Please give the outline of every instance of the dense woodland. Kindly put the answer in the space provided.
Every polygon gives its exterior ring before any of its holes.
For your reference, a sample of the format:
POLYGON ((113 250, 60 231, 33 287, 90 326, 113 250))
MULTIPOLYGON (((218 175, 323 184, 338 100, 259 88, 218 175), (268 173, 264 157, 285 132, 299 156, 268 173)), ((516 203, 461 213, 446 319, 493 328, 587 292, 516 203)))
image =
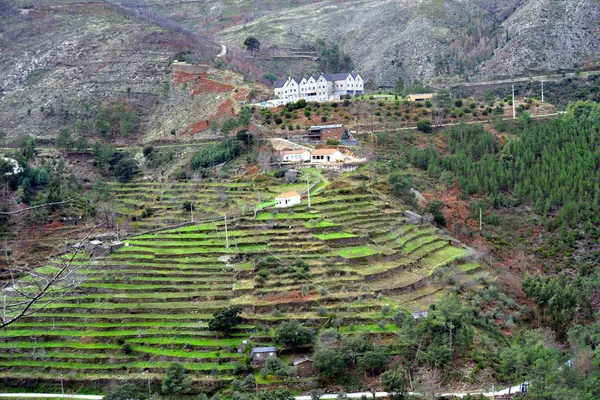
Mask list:
POLYGON ((594 399, 600 396, 597 343, 599 339, 597 282, 600 271, 597 266, 600 189, 598 182, 600 155, 597 136, 600 123, 600 105, 589 100, 569 104, 566 114, 559 118, 541 123, 534 123, 526 116, 500 140, 481 125, 466 125, 449 128, 442 133, 444 146, 412 149, 409 162, 450 186, 453 179, 457 182, 463 199, 485 210, 486 224, 499 226, 496 232, 512 228, 502 222, 502 215, 531 209, 543 233, 544 244, 534 251, 541 257, 548 275, 526 275, 522 282, 522 290, 535 306, 529 322, 532 326, 548 327, 557 341, 570 344, 567 355, 549 344, 548 340, 538 331, 517 335, 512 345, 500 353, 499 370, 507 381, 531 380, 532 384, 530 397, 538 399, 594 399))

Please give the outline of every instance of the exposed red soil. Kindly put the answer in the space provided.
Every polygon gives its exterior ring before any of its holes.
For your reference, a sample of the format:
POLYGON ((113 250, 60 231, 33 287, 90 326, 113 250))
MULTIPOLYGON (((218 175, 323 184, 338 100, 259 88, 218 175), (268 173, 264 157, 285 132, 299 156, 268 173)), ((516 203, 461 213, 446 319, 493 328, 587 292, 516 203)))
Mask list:
POLYGON ((175 82, 180 83, 185 83, 194 81, 199 78, 199 74, 192 74, 179 71, 174 71, 174 76, 175 82))
POLYGON ((234 94, 233 98, 238 101, 248 101, 248 96, 250 92, 251 91, 247 88, 241 88, 239 89, 238 89, 237 93, 234 94))
POLYGON ((316 297, 314 292, 307 295, 303 295, 300 291, 290 291, 283 293, 275 293, 263 296, 263 300, 269 303, 292 302, 304 302, 312 300, 316 297))
POLYGON ((204 76, 200 76, 195 82, 192 89, 192 94, 197 95, 203 93, 225 93, 230 92, 234 90, 234 86, 209 79, 204 76))
POLYGON ((448 189, 443 191, 438 191, 436 194, 428 193, 423 194, 428 201, 437 198, 445 203, 443 213, 447 221, 446 225, 451 229, 457 222, 464 225, 467 224, 470 228, 474 230, 478 229, 477 222, 470 217, 471 212, 468 202, 459 198, 460 194, 460 191, 456 182, 448 189))
POLYGON ((192 135, 193 135, 209 128, 210 124, 209 120, 200 120, 187 127, 182 134, 183 136, 192 135))
POLYGON ((209 128, 212 121, 219 119, 225 116, 234 117, 235 113, 233 108, 235 104, 230 98, 219 105, 216 113, 211 115, 206 119, 200 120, 193 123, 184 130, 182 134, 183 136, 187 136, 196 134, 209 128))

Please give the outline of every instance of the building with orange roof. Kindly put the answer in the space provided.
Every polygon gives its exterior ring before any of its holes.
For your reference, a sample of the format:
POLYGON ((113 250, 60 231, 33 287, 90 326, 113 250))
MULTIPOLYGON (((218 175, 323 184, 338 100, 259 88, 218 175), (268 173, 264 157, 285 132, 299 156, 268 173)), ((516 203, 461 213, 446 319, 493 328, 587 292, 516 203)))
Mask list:
POLYGON ((310 152, 304 148, 300 150, 285 150, 281 152, 281 160, 284 162, 306 162, 310 161, 310 152))
POLYGON ((341 162, 345 159, 343 155, 338 149, 319 149, 311 152, 311 163, 324 163, 341 162))

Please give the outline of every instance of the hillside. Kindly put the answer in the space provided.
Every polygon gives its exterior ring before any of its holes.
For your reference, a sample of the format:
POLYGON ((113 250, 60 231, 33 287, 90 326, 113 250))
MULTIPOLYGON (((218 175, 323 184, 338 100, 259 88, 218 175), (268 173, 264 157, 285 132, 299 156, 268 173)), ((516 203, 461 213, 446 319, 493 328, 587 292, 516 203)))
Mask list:
POLYGON ((242 43, 247 36, 255 36, 264 44, 256 62, 265 71, 281 76, 319 71, 319 64, 311 60, 318 55, 317 40, 322 38, 329 45, 338 44, 352 59, 356 69, 361 71, 373 86, 393 86, 399 75, 406 80, 467 79, 477 80, 544 73, 564 69, 591 67, 597 62, 600 49, 596 40, 599 34, 596 22, 599 11, 596 2, 564 0, 557 1, 513 0, 499 3, 486 0, 454 1, 441 0, 403 1, 337 1, 263 2, 251 5, 241 1, 191 3, 184 1, 172 1, 167 8, 152 0, 138 0, 127 4, 139 6, 142 10, 152 10, 172 19, 193 30, 213 33, 218 41, 242 53, 242 43))
POLYGON ((15 145, 26 135, 33 135, 41 143, 52 143, 60 129, 67 128, 76 136, 85 136, 90 141, 101 139, 122 144, 155 140, 173 140, 175 135, 196 133, 200 130, 192 124, 220 117, 226 110, 230 115, 235 104, 246 98, 250 90, 241 76, 212 68, 204 75, 175 76, 171 63, 184 55, 197 61, 212 60, 219 49, 189 34, 173 31, 154 22, 136 19, 118 7, 96 2, 37 2, 34 8, 20 9, 28 3, 13 1, 6 3, 2 21, 0 83, 3 98, 0 102, 0 125, 7 136, 6 144, 15 145))
MULTIPOLYGON (((430 225, 412 225, 397 206, 377 194, 361 188, 354 173, 331 182, 317 170, 307 170, 314 185, 310 208, 306 203, 288 210, 269 210, 253 216, 252 212, 232 214, 227 221, 227 237, 224 218, 207 218, 234 205, 255 203, 254 193, 260 192, 263 200, 272 199, 279 191, 303 188, 304 184, 283 184, 271 178, 257 184, 247 181, 161 184, 157 182, 112 183, 116 207, 122 217, 138 216, 128 229, 154 228, 188 219, 189 214, 181 211, 180 203, 186 199, 193 201, 202 213, 203 222, 125 238, 126 245, 107 256, 91 259, 82 252, 71 264, 79 287, 42 307, 34 314, 2 330, 0 368, 5 387, 34 387, 42 381, 46 387, 57 387, 57 375, 63 376, 67 392, 82 386, 91 391, 103 390, 102 383, 132 382, 158 390, 162 373, 172 361, 181 361, 193 379, 194 392, 226 387, 247 358, 235 350, 246 339, 259 346, 273 343, 270 330, 289 318, 318 329, 332 326, 351 336, 366 335, 378 343, 396 348, 393 338, 399 331, 396 314, 423 311, 457 287, 485 287, 494 279, 476 263, 464 261, 470 251, 430 225), (218 337, 206 328, 213 312, 232 304, 243 306, 244 324, 237 326, 231 338, 218 337), (131 205, 143 202, 156 211, 145 218, 131 205), (156 201, 155 194, 164 191, 169 194, 156 201)), ((68 257, 62 257, 37 270, 39 274, 49 274, 61 267, 68 257)), ((288 386, 300 388, 315 387, 316 379, 290 379, 288 386)), ((276 378, 261 379, 255 375, 261 389, 279 384, 276 378)), ((26 292, 29 280, 24 279, 19 286, 26 292)), ((294 357, 289 348, 285 359, 294 357)))

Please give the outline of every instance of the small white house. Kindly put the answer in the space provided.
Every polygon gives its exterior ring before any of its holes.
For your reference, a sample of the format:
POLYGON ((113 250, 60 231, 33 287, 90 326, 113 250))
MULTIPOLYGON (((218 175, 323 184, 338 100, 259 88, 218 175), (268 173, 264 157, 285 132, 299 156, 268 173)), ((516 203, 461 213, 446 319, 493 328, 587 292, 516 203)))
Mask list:
POLYGON ((285 150, 287 151, 282 151, 282 156, 281 158, 283 162, 306 162, 310 161, 310 152, 307 150, 285 150))
POLYGON ((289 192, 286 192, 279 195, 275 198, 275 207, 281 208, 290 207, 301 203, 301 196, 297 192, 293 191, 289 192))
POLYGON ((311 152, 311 163, 330 163, 341 162, 345 159, 343 155, 338 149, 319 149, 311 152))

